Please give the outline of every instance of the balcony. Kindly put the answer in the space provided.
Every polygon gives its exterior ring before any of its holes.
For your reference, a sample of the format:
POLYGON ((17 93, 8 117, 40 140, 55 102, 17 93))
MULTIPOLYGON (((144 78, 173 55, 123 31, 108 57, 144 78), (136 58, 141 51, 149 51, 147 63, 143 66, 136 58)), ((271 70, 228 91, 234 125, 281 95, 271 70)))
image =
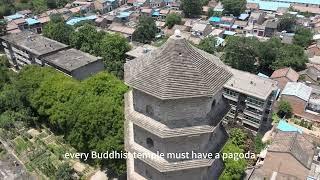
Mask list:
POLYGON ((247 109, 245 109, 244 111, 244 115, 245 114, 249 116, 253 117, 257 119, 261 119, 262 115, 263 114, 259 114, 255 112, 251 111, 247 109))
POLYGON ((242 121, 244 124, 247 124, 256 128, 259 128, 260 126, 260 124, 249 120, 245 118, 243 118, 242 121))
POLYGON ((259 105, 251 102, 250 101, 246 101, 246 106, 253 108, 258 110, 263 111, 263 105, 259 105))
POLYGON ((238 102, 238 96, 233 96, 229 94, 228 94, 225 92, 223 92, 223 96, 228 99, 235 102, 238 102))

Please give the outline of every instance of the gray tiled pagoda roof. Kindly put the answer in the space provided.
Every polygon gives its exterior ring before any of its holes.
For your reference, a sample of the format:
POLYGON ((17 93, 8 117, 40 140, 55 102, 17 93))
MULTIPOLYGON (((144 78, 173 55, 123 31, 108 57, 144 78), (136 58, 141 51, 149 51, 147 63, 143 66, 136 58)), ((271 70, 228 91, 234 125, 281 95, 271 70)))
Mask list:
POLYGON ((128 62, 125 65, 125 82, 134 88, 161 99, 171 99, 186 98, 206 96, 213 96, 218 91, 219 91, 226 82, 232 75, 218 57, 214 56, 196 48, 189 43, 185 38, 172 35, 163 46, 145 55, 128 62))

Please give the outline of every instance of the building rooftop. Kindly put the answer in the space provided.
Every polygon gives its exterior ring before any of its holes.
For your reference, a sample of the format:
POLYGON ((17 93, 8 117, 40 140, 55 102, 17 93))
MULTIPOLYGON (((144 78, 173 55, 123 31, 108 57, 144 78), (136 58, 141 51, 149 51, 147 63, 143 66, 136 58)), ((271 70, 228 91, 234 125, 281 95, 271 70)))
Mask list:
POLYGON ((282 90, 282 95, 296 96, 297 97, 305 101, 308 101, 310 97, 312 90, 312 88, 300 82, 288 82, 285 87, 283 91, 282 90))
POLYGON ((94 20, 98 17, 95 15, 90 15, 92 16, 80 17, 76 17, 71 19, 66 22, 66 24, 70 25, 74 25, 82 21, 90 20, 94 20))
POLYGON ((72 49, 63 50, 48 56, 44 57, 44 59, 48 64, 57 66, 61 68, 70 72, 74 70, 79 68, 96 61, 100 59, 101 58, 96 57, 78 50, 72 48, 72 49))
POLYGON ((145 54, 150 52, 157 48, 157 47, 146 44, 142 46, 138 46, 138 47, 131 50, 126 53, 126 55, 137 58, 138 57, 145 55, 145 54))
POLYGON ((134 88, 161 99, 170 99, 187 98, 208 96, 209 97, 213 96, 215 93, 221 89, 223 85, 232 75, 227 69, 226 65, 223 64, 218 57, 214 56, 196 48, 189 43, 181 34, 179 30, 176 30, 175 35, 171 36, 163 46, 143 56, 127 62, 125 65, 125 82, 134 88))
POLYGON ((233 75, 233 76, 225 85, 226 88, 245 94, 261 99, 266 100, 272 91, 276 90, 277 86, 276 81, 258 76, 257 75, 246 72, 231 68, 229 68, 233 75))
POLYGON ((299 162, 305 166, 305 167, 310 169, 315 151, 313 144, 308 140, 310 139, 305 138, 304 135, 298 132, 283 132, 279 131, 276 135, 268 149, 268 152, 276 152, 289 153, 296 158, 299 162))
POLYGON ((67 45, 61 43, 50 39, 35 33, 27 31, 25 31, 20 33, 14 34, 9 34, 2 37, 1 38, 6 41, 29 51, 34 54, 38 56, 44 55, 48 53, 60 50, 67 48, 67 45))
POLYGON ((298 81, 299 77, 299 75, 296 71, 289 67, 284 68, 280 69, 279 69, 273 72, 270 78, 273 79, 277 78, 286 77, 291 81, 295 82, 298 81))
POLYGON ((257 0, 247 0, 247 3, 255 3, 259 4, 259 8, 263 10, 272 11, 277 11, 277 9, 283 7, 288 8, 290 7, 290 3, 288 3, 277 1, 279 2, 273 1, 257 0))

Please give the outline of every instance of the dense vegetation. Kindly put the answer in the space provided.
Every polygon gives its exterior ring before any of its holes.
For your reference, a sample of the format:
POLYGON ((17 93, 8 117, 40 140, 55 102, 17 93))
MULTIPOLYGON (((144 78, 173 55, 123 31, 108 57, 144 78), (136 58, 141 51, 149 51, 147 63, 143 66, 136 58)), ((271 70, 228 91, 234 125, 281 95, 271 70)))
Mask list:
POLYGON ((310 29, 308 29, 300 27, 296 31, 293 39, 293 43, 300 46, 305 48, 309 46, 311 44, 313 36, 313 34, 310 29))
POLYGON ((59 8, 63 7, 71 0, 18 0, 20 1, 12 0, 3 0, 1 1, 0 2, 0 19, 4 16, 6 16, 14 13, 17 11, 28 9, 32 10, 35 14, 37 14, 44 11, 48 9, 59 8))
POLYGON ((168 14, 165 21, 167 27, 170 29, 176 24, 180 24, 182 19, 180 15, 175 13, 170 13, 172 14, 168 14))
POLYGON ((281 100, 279 103, 278 112, 279 113, 277 113, 279 117, 284 118, 282 117, 289 118, 292 116, 292 108, 289 102, 284 100, 281 100))
POLYGON ((85 24, 76 30, 72 27, 64 23, 62 19, 58 17, 54 17, 55 20, 46 25, 43 32, 44 36, 48 37, 57 41, 68 44, 75 48, 80 50, 91 54, 97 56, 102 57, 106 68, 109 72, 121 79, 123 78, 123 65, 125 62, 125 53, 131 49, 127 39, 119 34, 113 34, 107 33, 103 31, 97 31, 95 27, 89 24, 85 24))
POLYGON ((225 56, 224 59, 225 62, 234 68, 250 72, 255 73, 259 71, 267 74, 271 74, 273 70, 275 70, 284 67, 291 67, 298 71, 304 69, 307 58, 302 47, 293 44, 282 44, 280 39, 276 38, 272 38, 267 41, 261 42, 255 38, 250 38, 233 36, 227 39, 226 47, 224 49, 225 56))
POLYGON ((245 11, 246 7, 246 0, 221 0, 221 1, 223 5, 224 9, 223 13, 227 15, 231 15, 232 14, 234 16, 238 16, 245 11))
MULTIPOLYGON (((230 136, 227 142, 222 151, 224 153, 228 153, 226 154, 233 153, 231 154, 238 153, 247 153, 245 152, 259 153, 265 146, 265 145, 261 140, 262 137, 259 133, 255 138, 250 132, 240 128, 232 128, 230 131, 229 136, 230 136)), ((224 158, 225 168, 220 178, 220 179, 224 180, 237 179, 242 179, 244 175, 246 167, 249 165, 252 165, 255 161, 255 159, 248 159, 240 158, 237 160, 232 159, 234 158, 226 158, 225 160, 224 158)))
MULTIPOLYGON (((114 76, 104 72, 91 77, 84 81, 80 82, 50 68, 42 68, 35 66, 27 66, 17 75, 11 74, 2 62, 0 70, 1 75, 0 90, 0 124, 9 126, 15 121, 22 121, 26 122, 31 126, 37 127, 41 124, 45 124, 58 134, 63 135, 65 140, 68 142, 80 152, 89 152, 94 150, 98 152, 117 151, 123 150, 123 123, 124 119, 123 112, 123 94, 127 91, 127 87, 119 80, 114 76)), ((120 174, 125 171, 125 165, 124 160, 114 159, 105 159, 101 160, 95 160, 91 162, 105 166, 115 173, 120 174)), ((58 176, 63 176, 63 171, 58 176)))
POLYGON ((181 9, 183 10, 185 16, 188 18, 196 17, 200 15, 202 11, 202 6, 204 2, 203 2, 199 0, 182 0, 181 3, 182 1, 181 5, 181 9))
POLYGON ((150 43, 155 37, 157 32, 157 28, 155 22, 153 18, 148 16, 143 16, 141 17, 140 17, 138 25, 134 33, 133 34, 133 40, 134 40, 141 43, 150 43))
POLYGON ((200 44, 199 42, 198 48, 203 50, 209 53, 214 54, 214 53, 216 50, 216 46, 217 42, 216 37, 210 36, 207 37, 203 39, 201 39, 200 44))

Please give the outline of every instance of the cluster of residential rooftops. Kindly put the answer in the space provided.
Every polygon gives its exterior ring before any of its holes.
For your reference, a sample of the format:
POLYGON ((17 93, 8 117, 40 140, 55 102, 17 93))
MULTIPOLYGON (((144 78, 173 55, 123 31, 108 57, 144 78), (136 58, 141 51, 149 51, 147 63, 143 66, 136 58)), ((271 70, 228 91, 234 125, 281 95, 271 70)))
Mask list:
POLYGON ((2 45, 4 46, 6 54, 9 59, 9 62, 18 69, 25 65, 30 64, 37 64, 42 66, 47 65, 51 66, 65 73, 78 79, 83 79, 93 74, 103 70, 104 66, 101 58, 93 56, 87 53, 71 48, 66 45, 30 31, 19 32, 21 33, 9 34, 0 38, 3 40, 2 45))

